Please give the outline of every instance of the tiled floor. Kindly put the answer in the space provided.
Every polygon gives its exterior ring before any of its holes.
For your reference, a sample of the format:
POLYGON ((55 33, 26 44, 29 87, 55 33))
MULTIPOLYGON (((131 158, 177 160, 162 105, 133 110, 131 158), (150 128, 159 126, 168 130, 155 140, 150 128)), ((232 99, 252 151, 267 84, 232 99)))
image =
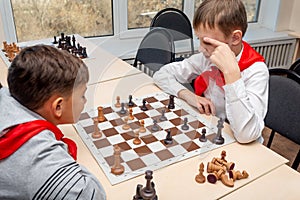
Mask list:
MULTIPOLYGON (((290 162, 286 164, 290 166, 291 166, 299 150, 300 146, 293 142, 287 139, 276 133, 273 140, 271 147, 271 149, 289 160, 290 160, 290 162)), ((271 130, 267 128, 265 128, 263 132, 264 144, 265 145, 266 145, 268 141, 269 135, 271 132, 271 130)), ((297 171, 300 172, 300 166, 299 164, 297 171)))

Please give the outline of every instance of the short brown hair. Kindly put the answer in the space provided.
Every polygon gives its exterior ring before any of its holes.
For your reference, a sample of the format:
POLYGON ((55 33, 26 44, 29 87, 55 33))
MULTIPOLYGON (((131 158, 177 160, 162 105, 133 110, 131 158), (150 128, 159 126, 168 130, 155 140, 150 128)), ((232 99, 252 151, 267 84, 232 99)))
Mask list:
POLYGON ((37 45, 22 49, 20 53, 14 58, 8 71, 8 78, 7 78, 10 94, 23 105, 32 110, 40 108, 52 95, 56 93, 64 96, 68 96, 72 94, 73 88, 77 87, 80 84, 88 83, 89 76, 87 67, 80 58, 76 57, 64 50, 60 50, 54 47, 46 45, 37 45))
POLYGON ((207 26, 212 29, 216 26, 223 32, 227 38, 233 30, 239 29, 242 31, 243 37, 248 27, 247 18, 247 14, 243 3, 239 0, 204 0, 200 5, 196 11, 194 16, 193 23, 193 28, 196 29, 202 24, 205 28, 207 26))

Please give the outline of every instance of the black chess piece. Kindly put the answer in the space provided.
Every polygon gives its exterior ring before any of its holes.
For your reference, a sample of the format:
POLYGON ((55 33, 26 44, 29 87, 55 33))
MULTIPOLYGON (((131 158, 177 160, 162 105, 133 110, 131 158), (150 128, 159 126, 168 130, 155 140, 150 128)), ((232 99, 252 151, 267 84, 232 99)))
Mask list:
POLYGON ((217 128, 218 128, 216 137, 215 137, 213 141, 214 143, 219 145, 224 144, 224 138, 222 136, 222 129, 224 128, 224 124, 223 126, 224 121, 221 117, 218 121, 217 128))
POLYGON ((136 190, 136 194, 133 198, 133 200, 144 200, 141 196, 141 194, 140 196, 141 190, 143 186, 140 184, 138 184, 136 190))
POLYGON ((72 37, 72 44, 73 48, 76 48, 76 39, 74 35, 72 37))
POLYGON ((171 131, 169 128, 167 131, 167 135, 165 140, 164 138, 164 143, 167 144, 172 144, 173 143, 172 134, 171 136, 171 131))
POLYGON ((206 130, 204 127, 201 132, 201 137, 199 138, 200 142, 206 142, 207 141, 206 134, 206 130))
POLYGON ((55 35, 54 38, 53 44, 58 44, 57 37, 55 35))
POLYGON ((129 100, 128 105, 129 107, 133 107, 134 105, 133 101, 132 100, 132 95, 129 95, 129 100))
POLYGON ((146 105, 146 100, 144 98, 142 104, 143 102, 143 104, 141 108, 142 111, 147 111, 148 109, 146 105))
POLYGON ((168 108, 171 109, 175 109, 174 97, 176 97, 174 95, 170 95, 169 97, 169 101, 168 108))
POLYGON ((181 127, 182 130, 188 130, 189 128, 188 124, 187 126, 188 119, 186 116, 184 119, 184 123, 181 127))
POLYGON ((166 121, 167 119, 166 115, 165 117, 165 112, 166 112, 164 108, 161 112, 162 112, 161 117, 158 119, 161 121, 166 121))
POLYGON ((159 128, 157 124, 157 120, 154 119, 153 121, 153 125, 151 129, 153 132, 154 130, 154 132, 159 130, 159 128))
POLYGON ((125 104, 123 103, 121 103, 121 110, 118 112, 121 114, 126 114, 127 112, 127 110, 125 108, 125 104))
POLYGON ((146 186, 140 190, 140 195, 143 199, 144 200, 156 200, 158 199, 156 193, 154 186, 155 188, 155 186, 153 182, 151 181, 153 177, 152 174, 154 173, 150 170, 148 170, 145 172, 146 186))
POLYGON ((86 47, 83 47, 82 50, 82 58, 87 58, 88 57, 87 54, 86 47))

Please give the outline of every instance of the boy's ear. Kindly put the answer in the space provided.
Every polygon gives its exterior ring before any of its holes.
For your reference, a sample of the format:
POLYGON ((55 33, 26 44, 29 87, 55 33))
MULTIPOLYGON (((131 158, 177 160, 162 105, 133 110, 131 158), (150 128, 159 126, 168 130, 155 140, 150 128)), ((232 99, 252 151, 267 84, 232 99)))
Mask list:
POLYGON ((232 33, 232 44, 235 45, 241 44, 240 43, 242 40, 242 31, 240 30, 234 30, 232 33))
POLYGON ((60 118, 62 116, 63 108, 64 99, 61 97, 57 97, 52 103, 51 110, 52 108, 52 111, 56 118, 60 118))

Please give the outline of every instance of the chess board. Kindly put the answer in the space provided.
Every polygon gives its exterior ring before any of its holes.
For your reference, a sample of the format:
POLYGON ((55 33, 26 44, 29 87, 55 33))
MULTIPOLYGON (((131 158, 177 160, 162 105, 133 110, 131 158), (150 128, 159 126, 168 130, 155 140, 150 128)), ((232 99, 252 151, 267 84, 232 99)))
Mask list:
MULTIPOLYGON (((130 127, 128 130, 123 130, 124 120, 127 114, 119 114, 121 108, 117 108, 113 105, 102 105, 105 118, 105 122, 99 122, 98 126, 102 133, 102 137, 98 139, 93 139, 94 125, 93 118, 98 116, 97 108, 85 112, 81 114, 80 119, 74 126, 84 142, 95 158, 112 185, 119 183, 140 175, 144 174, 146 170, 156 170, 186 159, 190 158, 231 143, 235 141, 232 136, 222 131, 222 135, 226 142, 221 145, 214 144, 213 141, 217 134, 217 124, 213 123, 200 115, 196 111, 178 98, 174 98, 175 104, 175 109, 168 109, 169 96, 163 92, 137 98, 133 97, 132 99, 135 105, 132 108, 134 119, 127 122, 130 127), (116 143, 121 149, 121 164, 125 167, 125 172, 120 175, 115 175, 111 173, 111 167, 114 164, 113 147, 116 143), (135 137, 134 131, 140 128, 139 120, 144 120, 145 133, 140 133, 141 144, 138 145, 132 144, 135 137), (174 143, 167 145, 163 142, 170 128, 174 143), (207 142, 200 142, 199 138, 201 135, 202 129, 206 129, 207 142), (189 130, 182 130, 184 118, 188 119, 189 130), (153 122, 154 118, 158 123, 159 131, 152 131, 153 122), (146 100, 147 111, 141 111, 143 99, 146 100), (166 121, 160 121, 162 110, 165 110, 166 121)), ((123 101, 127 106, 126 100, 123 101)))

